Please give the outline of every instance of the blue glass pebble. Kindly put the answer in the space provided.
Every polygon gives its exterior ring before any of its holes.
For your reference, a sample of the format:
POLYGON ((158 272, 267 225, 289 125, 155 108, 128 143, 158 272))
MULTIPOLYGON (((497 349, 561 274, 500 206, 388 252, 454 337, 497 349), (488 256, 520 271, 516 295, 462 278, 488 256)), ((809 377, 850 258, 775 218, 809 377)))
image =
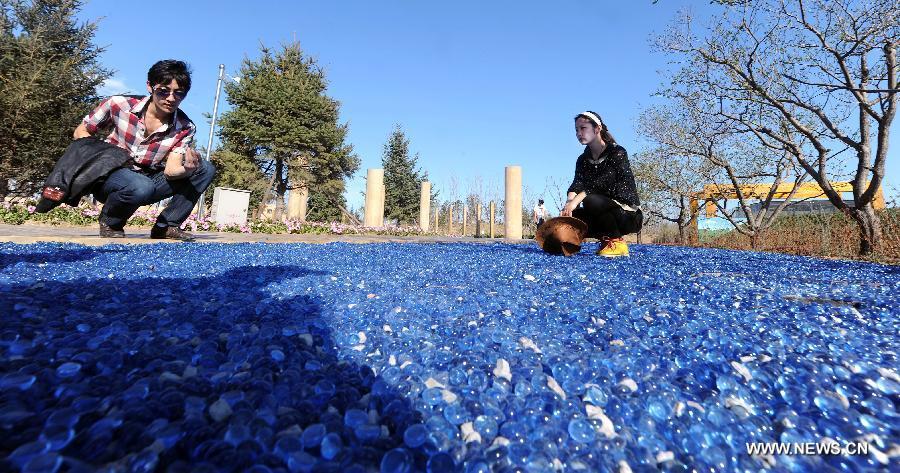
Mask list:
POLYGON ((409 473, 412 469, 412 460, 408 452, 402 448, 399 448, 388 451, 382 458, 380 466, 380 473, 409 473))
POLYGON ((33 458, 47 451, 47 446, 45 442, 39 441, 26 443, 21 445, 12 452, 8 457, 9 461, 20 468, 21 468, 33 458))
POLYGON ((354 427, 354 434, 361 442, 366 443, 370 443, 374 441, 380 437, 382 433, 381 427, 377 425, 362 424, 354 427))
POLYGON ((417 448, 424 444, 429 430, 422 424, 414 424, 406 428, 403 437, 405 445, 411 448, 417 448))
POLYGON ((328 460, 334 459, 343 448, 343 443, 339 435, 335 433, 330 433, 325 435, 321 442, 321 449, 322 457, 328 460))
POLYGON ((459 425, 468 421, 470 416, 466 408, 460 404, 458 403, 444 407, 444 416, 447 421, 454 425, 459 425))
POLYGON ((423 392, 422 396, 426 403, 432 406, 440 404, 443 400, 443 395, 441 390, 437 388, 429 388, 423 392))
POLYGON ((483 414, 475 418, 473 426, 476 431, 481 435, 484 440, 491 442, 498 432, 498 427, 496 419, 483 414))
POLYGON ((307 473, 313 471, 317 462, 315 457, 306 452, 299 452, 290 456, 287 462, 288 469, 293 472, 300 472, 307 473))
POLYGON ((51 451, 59 451, 66 447, 72 440, 74 438, 75 432, 71 427, 64 425, 50 425, 45 427, 41 434, 40 439, 45 444, 47 449, 51 451))
POLYGON ((332 396, 335 392, 335 387, 334 383, 328 380, 323 380, 318 382, 315 386, 315 393, 319 395, 332 396))
POLYGON ((507 456, 511 462, 517 465, 525 465, 528 461, 529 456, 531 455, 533 450, 530 445, 523 443, 512 443, 507 448, 507 456))
POLYGON ((128 466, 130 471, 137 472, 150 472, 155 470, 159 460, 158 454, 153 449, 146 449, 130 459, 128 466))
POLYGON ((524 442, 527 438, 528 429, 521 423, 516 421, 506 421, 500 428, 500 434, 509 440, 515 442, 524 442))
POLYGON ((298 438, 290 436, 284 436, 276 441, 274 451, 278 455, 286 459, 303 450, 303 444, 298 438))
POLYGON ((3 376, 0 380, 0 389, 9 389, 13 388, 24 391, 30 388, 36 380, 35 375, 10 373, 3 376))
POLYGON ((301 439, 304 447, 309 448, 320 445, 327 432, 325 426, 322 424, 313 424, 304 429, 301 439))
POLYGON ((354 429, 358 426, 367 423, 369 419, 368 413, 362 410, 358 409, 348 409, 344 415, 344 423, 348 428, 354 429))
POLYGON ((900 383, 896 380, 884 377, 877 379, 875 384, 879 391, 883 394, 888 396, 892 396, 900 394, 900 383))
POLYGON ((475 459, 477 460, 466 462, 465 473, 491 473, 491 469, 485 460, 475 459))
POLYGON ((57 453, 50 452, 37 455, 24 464, 21 470, 24 473, 54 473, 58 471, 62 464, 63 458, 57 453))
POLYGON ((56 371, 57 375, 63 378, 68 378, 72 377, 76 375, 80 372, 81 368, 81 364, 74 362, 67 362, 62 364, 58 367, 56 371))
POLYGON ((429 457, 426 467, 426 471, 429 473, 450 473, 455 471, 455 464, 452 457, 448 454, 443 452, 439 452, 429 457))
POLYGON ((73 408, 63 408, 55 411, 48 416, 45 425, 50 426, 57 425, 71 428, 77 424, 80 418, 80 414, 73 408))
POLYGON ((589 403, 598 406, 605 406, 607 402, 608 398, 607 394, 600 388, 595 386, 592 386, 587 389, 583 398, 585 403, 589 403))
POLYGON ((568 423, 568 433, 573 440, 580 443, 587 443, 592 442, 595 438, 596 434, 593 427, 584 419, 574 419, 568 423))
POLYGON ((658 399, 654 399, 647 405, 648 412, 652 417, 659 421, 663 421, 669 418, 671 414, 671 409, 669 405, 663 400, 658 399))

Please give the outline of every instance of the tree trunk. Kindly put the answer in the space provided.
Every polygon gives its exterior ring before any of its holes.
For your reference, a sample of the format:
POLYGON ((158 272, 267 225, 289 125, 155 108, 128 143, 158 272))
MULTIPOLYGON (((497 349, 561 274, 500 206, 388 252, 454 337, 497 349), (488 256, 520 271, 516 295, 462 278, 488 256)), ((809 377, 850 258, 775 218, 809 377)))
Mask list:
POLYGON ((760 236, 758 231, 754 231, 748 236, 750 236, 751 244, 751 249, 755 251, 758 250, 760 236))
POLYGON ((283 221, 284 211, 284 191, 282 190, 276 194, 276 197, 274 213, 274 221, 279 222, 283 221))
POLYGON ((876 252, 880 247, 882 238, 882 231, 880 221, 871 203, 869 203, 856 210, 852 211, 851 215, 857 223, 859 227, 860 242, 858 251, 860 256, 869 256, 876 252))
POLYGON ((264 217, 264 212, 270 198, 270 194, 272 190, 275 179, 275 174, 273 174, 269 181, 268 185, 260 202, 256 212, 256 218, 261 219, 264 217))
POLYGON ((284 175, 284 162, 281 158, 276 160, 275 175, 277 184, 275 188, 276 198, 275 203, 274 216, 273 220, 277 222, 282 221, 284 210, 284 199, 287 188, 287 184, 284 175))

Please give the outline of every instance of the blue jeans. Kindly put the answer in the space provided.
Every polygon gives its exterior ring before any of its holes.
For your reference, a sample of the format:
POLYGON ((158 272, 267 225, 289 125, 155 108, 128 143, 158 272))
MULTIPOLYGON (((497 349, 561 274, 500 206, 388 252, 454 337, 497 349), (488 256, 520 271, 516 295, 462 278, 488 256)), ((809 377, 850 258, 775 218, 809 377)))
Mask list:
POLYGON ((140 206, 156 203, 168 197, 173 197, 157 218, 156 225, 178 227, 186 220, 202 194, 211 183, 215 175, 215 168, 209 161, 202 161, 195 172, 186 178, 169 181, 161 170, 145 174, 126 168, 117 170, 110 174, 105 182, 94 193, 98 200, 105 202, 100 215, 100 222, 114 229, 121 230, 127 221, 140 206))

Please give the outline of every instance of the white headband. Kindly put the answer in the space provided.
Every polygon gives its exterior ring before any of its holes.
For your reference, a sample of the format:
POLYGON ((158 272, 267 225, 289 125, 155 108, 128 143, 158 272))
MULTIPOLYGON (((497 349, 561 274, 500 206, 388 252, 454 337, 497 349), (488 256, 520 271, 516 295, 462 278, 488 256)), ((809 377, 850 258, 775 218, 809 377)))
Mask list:
POLYGON ((603 123, 599 116, 598 116, 594 113, 589 111, 585 111, 581 113, 578 115, 583 115, 590 118, 593 121, 599 126, 602 128, 603 124, 603 123))

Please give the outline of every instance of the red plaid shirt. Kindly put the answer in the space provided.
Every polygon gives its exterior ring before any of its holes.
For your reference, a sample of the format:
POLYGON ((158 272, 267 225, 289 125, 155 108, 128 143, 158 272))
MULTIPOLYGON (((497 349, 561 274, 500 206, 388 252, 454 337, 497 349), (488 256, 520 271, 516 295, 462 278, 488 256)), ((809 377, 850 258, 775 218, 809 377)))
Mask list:
POLYGON ((112 96, 99 105, 96 109, 84 118, 83 123, 89 133, 95 133, 100 127, 112 119, 115 128, 105 141, 125 149, 135 159, 135 168, 162 167, 169 152, 184 153, 188 147, 192 147, 196 130, 194 124, 180 108, 173 116, 173 123, 166 123, 147 136, 143 118, 150 96, 139 98, 120 96, 112 96))

